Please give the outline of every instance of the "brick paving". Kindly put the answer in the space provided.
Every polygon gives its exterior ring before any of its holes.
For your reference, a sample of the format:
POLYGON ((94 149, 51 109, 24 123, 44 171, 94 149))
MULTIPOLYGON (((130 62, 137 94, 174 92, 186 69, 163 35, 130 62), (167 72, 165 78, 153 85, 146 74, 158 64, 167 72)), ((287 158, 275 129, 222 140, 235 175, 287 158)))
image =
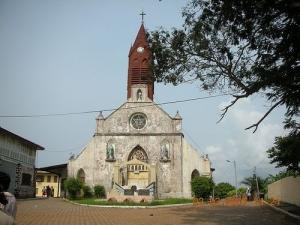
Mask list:
POLYGON ((105 225, 166 225, 187 224, 192 225, 196 224, 203 225, 215 225, 219 224, 230 225, 295 225, 300 223, 298 221, 278 212, 274 211, 267 206, 217 206, 205 207, 185 206, 165 208, 138 209, 134 208, 109 208, 91 207, 76 205, 72 204, 61 199, 46 199, 44 200, 35 200, 19 201, 16 219, 16 225, 105 225))

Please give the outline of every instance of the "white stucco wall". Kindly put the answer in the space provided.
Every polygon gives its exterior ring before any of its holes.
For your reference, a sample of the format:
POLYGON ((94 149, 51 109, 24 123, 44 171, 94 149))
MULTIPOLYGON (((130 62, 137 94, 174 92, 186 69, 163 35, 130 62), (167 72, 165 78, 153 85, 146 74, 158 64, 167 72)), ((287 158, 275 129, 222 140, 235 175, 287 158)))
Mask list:
POLYGON ((210 176, 210 162, 208 158, 205 157, 207 156, 200 155, 200 153, 197 149, 193 148, 183 137, 183 142, 182 140, 183 146, 183 178, 182 176, 183 182, 183 196, 186 197, 191 197, 191 187, 190 182, 191 184, 191 177, 193 170, 197 169, 201 177, 202 176, 210 176))
POLYGON ((300 176, 296 177, 290 176, 292 177, 287 177, 268 185, 268 199, 272 198, 281 201, 293 204, 300 206, 300 176))

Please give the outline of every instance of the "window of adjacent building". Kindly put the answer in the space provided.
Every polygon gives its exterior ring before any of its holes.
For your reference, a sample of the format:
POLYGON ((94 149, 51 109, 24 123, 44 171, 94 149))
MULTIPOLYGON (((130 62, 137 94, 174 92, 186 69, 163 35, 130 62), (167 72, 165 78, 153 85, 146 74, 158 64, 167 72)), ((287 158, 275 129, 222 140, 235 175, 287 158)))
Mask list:
POLYGON ((42 175, 37 175, 36 178, 36 182, 44 182, 44 176, 42 175))
POLYGON ((57 183, 57 176, 54 176, 54 183, 57 183))
POLYGON ((22 184, 21 182, 22 185, 31 186, 31 174, 23 173, 22 176, 22 184))
POLYGON ((51 182, 51 176, 49 174, 47 177, 47 182, 51 182))

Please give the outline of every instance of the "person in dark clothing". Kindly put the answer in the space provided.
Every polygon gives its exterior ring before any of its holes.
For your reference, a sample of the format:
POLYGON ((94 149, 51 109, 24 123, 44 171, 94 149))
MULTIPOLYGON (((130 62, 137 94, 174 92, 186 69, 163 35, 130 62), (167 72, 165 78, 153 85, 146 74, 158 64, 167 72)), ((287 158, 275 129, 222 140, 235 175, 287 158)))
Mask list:
POLYGON ((50 189, 49 184, 46 188, 47 197, 48 199, 51 195, 51 187, 50 189))

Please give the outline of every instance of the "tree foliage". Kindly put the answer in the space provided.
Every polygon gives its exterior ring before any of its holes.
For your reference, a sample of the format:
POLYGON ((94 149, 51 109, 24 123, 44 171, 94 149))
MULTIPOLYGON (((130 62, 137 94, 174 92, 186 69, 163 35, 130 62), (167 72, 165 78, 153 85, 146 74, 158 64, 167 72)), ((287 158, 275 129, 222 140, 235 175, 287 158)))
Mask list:
POLYGON ((215 197, 222 198, 228 197, 227 196, 228 192, 233 191, 235 191, 235 187, 228 183, 220 182, 222 183, 217 184, 215 187, 215 197))
POLYGON ((64 184, 65 190, 67 190, 70 197, 72 198, 76 198, 77 194, 79 193, 83 186, 83 184, 80 180, 73 177, 71 177, 66 180, 65 180, 64 184))
POLYGON ((267 191, 267 183, 268 185, 267 179, 264 179, 258 176, 257 177, 257 183, 256 185, 256 179, 255 175, 248 177, 244 178, 244 180, 240 183, 247 185, 252 190, 257 191, 257 186, 258 183, 259 192, 264 193, 268 192, 267 191))
POLYGON ((235 104, 239 99, 246 98, 256 93, 265 96, 271 105, 262 118, 254 124, 245 129, 254 128, 254 133, 259 125, 270 112, 278 106, 282 105, 286 106, 286 113, 287 119, 299 115, 300 97, 300 16, 299 12, 300 6, 296 0, 276 0, 272 1, 260 0, 190 0, 182 13, 184 23, 182 28, 174 28, 171 32, 163 29, 151 32, 149 39, 153 60, 153 72, 155 79, 159 82, 173 83, 175 85, 188 81, 200 81, 200 86, 205 90, 231 94, 233 98, 232 102, 223 109, 221 120, 225 115, 229 108, 235 104))
MULTIPOLYGON (((246 188, 242 187, 238 189, 237 192, 238 196, 242 196, 246 194, 246 188)), ((232 190, 227 193, 227 197, 232 197, 236 195, 236 194, 235 190, 232 190)))
POLYGON ((198 198, 202 198, 206 199, 211 195, 214 183, 213 182, 211 178, 203 176, 198 176, 194 178, 193 178, 191 182, 191 186, 193 195, 198 198))
POLYGON ((300 148, 299 150, 300 142, 300 132, 295 132, 297 133, 290 133, 289 135, 282 137, 276 137, 275 140, 274 146, 268 150, 267 149, 268 156, 271 160, 271 163, 277 163, 276 167, 287 167, 287 171, 292 171, 292 172, 300 174, 300 148))

